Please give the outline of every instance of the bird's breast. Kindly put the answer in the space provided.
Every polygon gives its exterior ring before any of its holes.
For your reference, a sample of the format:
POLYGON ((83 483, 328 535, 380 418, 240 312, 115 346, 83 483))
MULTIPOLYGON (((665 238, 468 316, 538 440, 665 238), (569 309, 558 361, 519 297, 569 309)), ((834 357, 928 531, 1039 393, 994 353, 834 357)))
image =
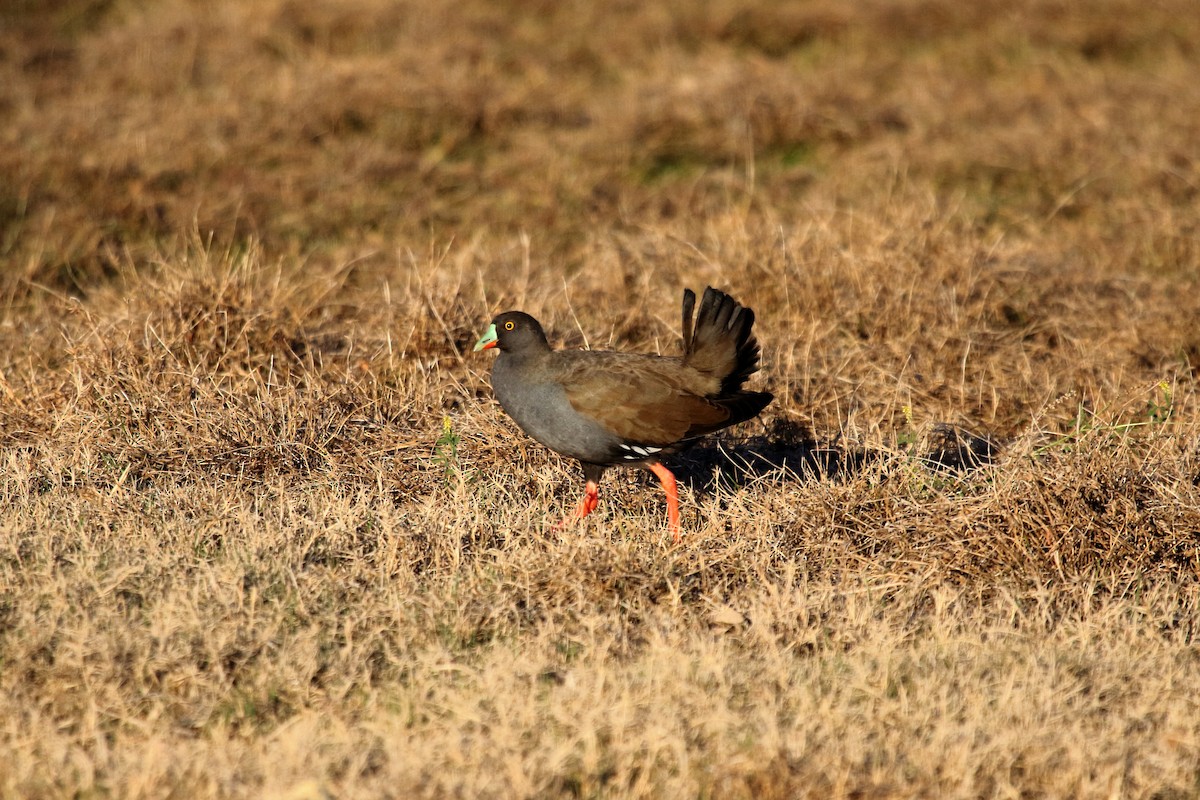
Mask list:
POLYGON ((527 370, 514 369, 502 359, 498 359, 492 374, 492 384, 497 399, 506 412, 527 435, 562 455, 582 461, 601 463, 607 460, 616 444, 616 437, 598 422, 578 413, 570 403, 563 386, 527 370))

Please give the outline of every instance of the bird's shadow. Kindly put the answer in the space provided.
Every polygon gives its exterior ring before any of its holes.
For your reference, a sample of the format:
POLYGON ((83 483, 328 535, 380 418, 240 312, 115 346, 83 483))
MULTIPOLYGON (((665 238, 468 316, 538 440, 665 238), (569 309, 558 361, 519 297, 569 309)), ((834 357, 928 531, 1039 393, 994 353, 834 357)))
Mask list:
POLYGON ((678 480, 700 496, 719 490, 735 490, 753 482, 803 482, 811 480, 847 480, 869 468, 916 460, 933 471, 962 473, 994 463, 1001 448, 995 440, 947 423, 935 424, 921 441, 904 444, 888 450, 850 446, 839 441, 819 442, 810 428, 787 419, 777 419, 765 433, 742 439, 704 439, 678 455, 670 465, 678 480))

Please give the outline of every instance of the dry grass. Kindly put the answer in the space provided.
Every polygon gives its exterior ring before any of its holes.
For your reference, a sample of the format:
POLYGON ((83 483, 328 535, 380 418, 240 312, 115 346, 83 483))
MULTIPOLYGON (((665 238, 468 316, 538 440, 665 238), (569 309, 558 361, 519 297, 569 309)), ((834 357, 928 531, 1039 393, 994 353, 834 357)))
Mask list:
POLYGON ((1085 797, 1200 797, 1200 143, 1200 22, 1190 0, 984 3, 921 0, 615 3, 56 0, 7 4, 0 22, 0 797, 1085 797), (686 478, 683 545, 672 548, 652 478, 613 474, 588 525, 561 536, 546 530, 579 489, 575 468, 526 440, 489 399, 486 359, 468 350, 492 312, 518 306, 542 318, 559 344, 674 349, 680 289, 709 282, 756 308, 766 384, 779 398, 758 421, 676 460, 686 478))

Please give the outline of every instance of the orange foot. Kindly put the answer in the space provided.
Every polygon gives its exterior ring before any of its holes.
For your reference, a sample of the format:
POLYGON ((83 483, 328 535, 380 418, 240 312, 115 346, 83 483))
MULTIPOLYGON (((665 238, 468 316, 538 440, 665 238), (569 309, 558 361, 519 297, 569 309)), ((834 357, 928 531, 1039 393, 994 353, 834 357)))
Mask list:
POLYGON ((574 513, 564 518, 552 528, 556 531, 560 531, 574 524, 597 508, 599 502, 598 491, 598 484, 594 481, 589 480, 586 484, 585 494, 579 503, 574 513))
POLYGON ((681 542, 680 518, 677 484, 675 477, 667 468, 660 463, 654 463, 647 466, 658 478, 666 495, 669 527, 675 544, 681 542))

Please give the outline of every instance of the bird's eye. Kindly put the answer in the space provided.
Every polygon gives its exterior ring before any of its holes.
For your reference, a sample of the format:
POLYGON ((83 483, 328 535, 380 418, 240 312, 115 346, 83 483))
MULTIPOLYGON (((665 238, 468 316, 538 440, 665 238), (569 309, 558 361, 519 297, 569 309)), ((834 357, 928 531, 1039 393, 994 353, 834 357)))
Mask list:
POLYGON ((512 321, 507 321, 504 325, 505 330, 512 331, 515 327, 515 323, 512 321))

